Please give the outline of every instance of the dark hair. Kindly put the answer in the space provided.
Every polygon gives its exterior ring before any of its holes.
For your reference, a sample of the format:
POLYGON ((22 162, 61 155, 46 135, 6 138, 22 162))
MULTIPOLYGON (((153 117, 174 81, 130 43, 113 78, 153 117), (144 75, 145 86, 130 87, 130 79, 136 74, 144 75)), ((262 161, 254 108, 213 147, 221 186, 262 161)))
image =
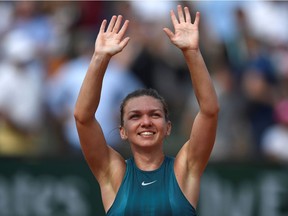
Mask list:
POLYGON ((120 122, 122 127, 124 123, 123 117, 124 113, 124 108, 129 100, 133 98, 135 98, 143 96, 150 96, 160 101, 163 107, 164 112, 165 116, 165 120, 168 121, 169 119, 169 113, 168 106, 165 100, 155 89, 149 88, 148 89, 144 88, 143 89, 139 89, 132 92, 127 95, 123 100, 120 106, 120 122))

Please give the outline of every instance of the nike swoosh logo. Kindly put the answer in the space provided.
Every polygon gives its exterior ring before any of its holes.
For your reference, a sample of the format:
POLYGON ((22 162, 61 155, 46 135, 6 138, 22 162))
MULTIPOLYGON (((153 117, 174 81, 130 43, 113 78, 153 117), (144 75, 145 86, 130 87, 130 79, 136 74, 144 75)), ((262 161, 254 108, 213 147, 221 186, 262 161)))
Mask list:
POLYGON ((141 185, 144 186, 150 185, 156 182, 158 180, 154 180, 156 181, 148 182, 147 183, 143 181, 141 185))

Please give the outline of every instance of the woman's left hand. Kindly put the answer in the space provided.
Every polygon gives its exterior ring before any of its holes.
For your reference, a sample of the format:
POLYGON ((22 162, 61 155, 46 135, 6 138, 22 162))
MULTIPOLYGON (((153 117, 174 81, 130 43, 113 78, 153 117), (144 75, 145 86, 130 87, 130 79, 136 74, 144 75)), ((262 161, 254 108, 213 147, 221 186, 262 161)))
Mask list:
POLYGON ((199 48, 199 34, 198 27, 200 19, 200 13, 198 12, 197 11, 194 23, 191 23, 191 18, 190 13, 188 7, 184 7, 184 13, 181 5, 177 5, 178 16, 178 20, 173 10, 171 10, 170 14, 173 26, 174 26, 175 33, 173 33, 170 29, 166 28, 163 29, 164 31, 170 39, 172 43, 180 49, 184 51, 189 50, 198 50, 199 48))

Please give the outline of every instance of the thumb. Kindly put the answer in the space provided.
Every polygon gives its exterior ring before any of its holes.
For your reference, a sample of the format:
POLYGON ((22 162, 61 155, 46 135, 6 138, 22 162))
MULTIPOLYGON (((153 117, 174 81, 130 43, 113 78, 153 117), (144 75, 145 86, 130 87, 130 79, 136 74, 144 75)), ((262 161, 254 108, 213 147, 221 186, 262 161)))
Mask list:
POLYGON ((174 36, 174 34, 171 30, 167 28, 163 28, 163 30, 170 39, 174 36))

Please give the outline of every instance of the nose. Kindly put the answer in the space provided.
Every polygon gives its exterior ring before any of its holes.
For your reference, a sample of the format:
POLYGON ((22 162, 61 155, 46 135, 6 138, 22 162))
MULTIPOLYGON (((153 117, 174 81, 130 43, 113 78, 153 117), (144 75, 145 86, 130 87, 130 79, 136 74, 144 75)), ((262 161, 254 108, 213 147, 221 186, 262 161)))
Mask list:
POLYGON ((152 124, 152 122, 150 118, 148 117, 150 116, 144 115, 142 118, 142 120, 140 124, 141 127, 145 127, 153 125, 152 124))

